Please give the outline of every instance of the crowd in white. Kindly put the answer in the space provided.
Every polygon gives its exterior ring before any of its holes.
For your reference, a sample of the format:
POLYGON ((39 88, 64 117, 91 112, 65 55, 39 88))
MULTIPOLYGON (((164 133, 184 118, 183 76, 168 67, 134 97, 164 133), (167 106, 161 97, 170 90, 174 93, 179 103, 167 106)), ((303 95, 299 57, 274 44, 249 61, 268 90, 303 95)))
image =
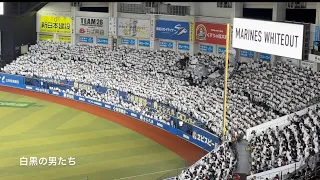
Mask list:
MULTIPOLYGON (((223 79, 218 79, 209 85, 208 83, 194 73, 194 69, 200 64, 206 67, 211 73, 224 66, 223 58, 199 54, 190 57, 185 69, 180 63, 186 54, 163 50, 154 51, 138 49, 132 49, 123 47, 112 51, 106 47, 82 44, 72 46, 68 44, 44 41, 30 47, 29 52, 1 69, 3 72, 33 77, 53 78, 97 85, 126 92, 163 103, 175 108, 179 111, 187 114, 204 123, 211 132, 220 136, 223 110, 223 79)), ((228 92, 227 132, 229 139, 233 136, 238 136, 244 134, 246 129, 307 107, 309 102, 320 95, 320 74, 309 70, 303 70, 294 66, 280 62, 271 68, 269 63, 258 61, 240 62, 238 69, 229 82, 228 92)), ((315 139, 314 134, 308 136, 311 126, 305 123, 292 125, 281 131, 267 131, 264 135, 254 139, 252 143, 255 147, 253 153, 253 172, 269 169, 273 166, 282 165, 296 160, 299 154, 308 155, 305 150, 309 143, 303 145, 302 141, 315 139), (290 148, 293 141, 301 146, 295 154, 290 148), (277 152, 281 150, 279 154, 275 152, 275 143, 281 147, 277 152), (299 137, 295 134, 301 130, 299 137)), ((203 164, 184 172, 183 175, 192 178, 196 176, 200 177, 210 171, 217 177, 227 177, 232 170, 234 161, 230 155, 228 146, 220 146, 224 148, 212 154, 210 158, 203 160, 203 164)), ((153 111, 142 104, 129 103, 120 98, 91 91, 84 92, 73 88, 66 91, 108 103, 124 107, 165 122, 170 116, 164 112, 153 111)), ((307 149, 314 149, 315 145, 307 149)), ((309 120, 314 117, 310 115, 309 120)))
POLYGON ((175 179, 182 180, 200 180, 221 179, 225 180, 233 178, 232 177, 232 173, 236 164, 237 161, 235 157, 231 148, 230 142, 225 142, 222 144, 217 148, 202 158, 193 166, 192 166, 186 170, 185 170, 175 179))
POLYGON ((251 144, 252 151, 251 155, 253 160, 251 172, 252 174, 261 172, 293 163, 298 162, 303 162, 311 156, 313 156, 319 152, 319 145, 320 141, 319 137, 320 133, 320 108, 317 107, 315 110, 308 109, 307 113, 301 116, 295 114, 289 118, 291 124, 282 128, 276 127, 276 129, 268 129, 259 136, 254 135, 250 142, 251 144))
MULTIPOLYGON (((61 79, 98 85, 131 93, 145 98, 149 98, 176 108, 177 110, 185 113, 206 124, 210 131, 218 135, 221 133, 221 125, 223 109, 223 80, 216 81, 215 86, 208 85, 193 73, 197 64, 205 65, 211 74, 217 68, 223 67, 223 59, 204 55, 198 55, 190 57, 189 67, 183 69, 178 65, 184 54, 170 51, 153 51, 138 49, 120 48, 116 50, 109 50, 107 47, 81 44, 74 46, 67 44, 44 41, 30 47, 29 52, 3 68, 3 72, 22 75, 61 79)), ((304 71, 281 63, 271 70, 268 64, 261 62, 242 63, 235 75, 230 81, 229 88, 227 123, 228 134, 239 135, 249 128, 278 117, 274 110, 286 114, 293 112, 298 108, 305 107, 309 100, 319 94, 318 74, 312 74, 308 71, 304 71), (253 102, 263 102, 266 107, 253 102)), ((94 96, 99 96, 96 92, 94 96)))

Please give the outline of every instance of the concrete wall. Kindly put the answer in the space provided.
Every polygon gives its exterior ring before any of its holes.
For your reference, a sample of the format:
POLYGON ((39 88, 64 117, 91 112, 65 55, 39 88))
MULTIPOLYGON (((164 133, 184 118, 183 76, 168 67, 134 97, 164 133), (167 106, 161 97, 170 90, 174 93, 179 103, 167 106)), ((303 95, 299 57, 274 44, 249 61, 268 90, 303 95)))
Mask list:
POLYGON ((244 2, 244 8, 255 8, 260 9, 258 8, 268 9, 272 9, 273 7, 273 3, 275 2, 244 2))
POLYGON ((143 14, 139 14, 125 13, 118 13, 118 17, 121 18, 125 18, 140 19, 145 19, 147 20, 151 18, 151 16, 149 15, 143 14))
POLYGON ((109 7, 109 2, 82 2, 82 7, 109 7))
POLYGON ((45 12, 49 11, 58 12, 70 12, 71 10, 71 2, 49 2, 47 5, 42 8, 39 12, 45 12))
POLYGON ((232 8, 218 8, 217 6, 217 2, 201 2, 200 4, 199 2, 199 7, 200 11, 199 12, 199 16, 209 16, 217 18, 230 18, 230 17, 232 13, 232 8))
POLYGON ((89 17, 104 18, 109 18, 109 13, 92 12, 83 11, 76 11, 76 16, 79 17, 89 17))

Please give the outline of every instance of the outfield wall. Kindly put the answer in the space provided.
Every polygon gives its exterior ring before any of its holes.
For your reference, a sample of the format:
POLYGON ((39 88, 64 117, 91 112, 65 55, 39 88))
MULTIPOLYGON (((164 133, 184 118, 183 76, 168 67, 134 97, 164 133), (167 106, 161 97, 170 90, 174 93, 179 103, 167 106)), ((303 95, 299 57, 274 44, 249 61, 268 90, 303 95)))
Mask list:
MULTIPOLYGON (((0 73, 0 86, 6 86, 16 88, 48 94, 78 101, 86 103, 100 107, 105 109, 114 111, 121 114, 134 118, 151 125, 171 133, 199 147, 207 151, 211 151, 221 143, 218 137, 194 125, 184 122, 188 124, 188 128, 184 129, 176 128, 176 126, 171 123, 173 125, 169 125, 154 119, 150 118, 127 109, 101 102, 87 98, 65 93, 52 90, 44 88, 44 84, 48 83, 49 79, 44 80, 26 78, 22 76, 12 75, 8 74, 0 73), (35 80, 35 82, 31 81, 35 80)), ((127 97, 129 94, 122 94, 126 92, 117 92, 117 93, 127 97)), ((72 82, 73 86, 74 88, 76 83, 79 88, 79 83, 72 82)), ((172 122, 177 122, 177 119, 173 118, 172 122)), ((178 119, 181 115, 177 112, 178 119)), ((62 81, 57 83, 61 85, 62 81)), ((52 79, 51 83, 57 80, 52 80, 52 79)), ((90 84, 85 86, 91 86, 90 84)))

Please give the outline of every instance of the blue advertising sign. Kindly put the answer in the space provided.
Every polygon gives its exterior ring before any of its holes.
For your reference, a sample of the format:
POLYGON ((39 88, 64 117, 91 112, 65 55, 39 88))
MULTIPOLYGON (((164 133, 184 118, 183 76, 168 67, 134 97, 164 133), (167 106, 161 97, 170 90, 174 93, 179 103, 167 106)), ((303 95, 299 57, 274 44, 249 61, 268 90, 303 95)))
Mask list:
POLYGON ((150 41, 148 40, 139 40, 139 46, 148 47, 150 47, 150 41))
POLYGON ((103 44, 107 45, 108 43, 108 38, 97 38, 97 44, 103 44))
POLYGON ((91 43, 93 43, 93 37, 84 37, 80 36, 80 42, 91 43))
POLYGON ((24 77, 11 75, 10 74, 6 74, 0 73, 0 85, 12 86, 21 85, 19 84, 24 84, 24 77))
POLYGON ((240 50, 240 56, 243 57, 253 58, 254 56, 254 52, 245 50, 240 50))
MULTIPOLYGON (((315 29, 315 34, 314 41, 319 41, 319 26, 316 26, 315 29)), ((318 44, 318 42, 314 42, 314 45, 317 46, 318 44)))
POLYGON ((227 48, 222 47, 218 47, 218 54, 220 55, 225 53, 226 49, 227 48))
POLYGON ((173 47, 173 42, 170 42, 160 41, 160 47, 164 48, 168 48, 172 49, 173 47))
POLYGON ((190 46, 191 45, 187 44, 178 43, 178 50, 190 51, 188 50, 190 50, 190 46))
POLYGON ((271 60, 271 55, 269 54, 260 53, 259 56, 260 60, 269 61, 271 60))
POLYGON ((135 45, 135 40, 133 39, 122 39, 121 42, 123 44, 131 45, 135 45))
POLYGON ((174 40, 181 41, 189 41, 190 33, 190 31, 189 22, 170 21, 166 20, 156 20, 156 25, 155 38, 164 39, 174 40))
POLYGON ((200 51, 211 53, 213 53, 213 46, 209 46, 200 44, 200 51))

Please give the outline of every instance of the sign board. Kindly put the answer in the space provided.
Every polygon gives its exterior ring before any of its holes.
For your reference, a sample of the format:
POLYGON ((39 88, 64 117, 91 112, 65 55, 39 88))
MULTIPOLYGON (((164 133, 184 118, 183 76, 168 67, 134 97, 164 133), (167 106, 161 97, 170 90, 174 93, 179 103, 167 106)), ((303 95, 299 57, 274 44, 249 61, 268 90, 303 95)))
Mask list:
POLYGON ((244 49, 252 51, 264 53, 297 59, 302 59, 304 26, 300 24, 296 24, 273 22, 269 21, 255 20, 240 18, 234 18, 233 24, 232 47, 235 48, 244 49))
POLYGON ((109 33, 108 31, 109 36, 117 36, 117 18, 109 18, 109 33))
POLYGON ((150 47, 150 41, 148 40, 139 40, 139 46, 146 47, 150 47))
POLYGON ((81 35, 85 34, 87 35, 104 36, 108 36, 108 19, 106 18, 100 18, 82 17, 76 17, 76 34, 80 34, 81 35))
POLYGON ((320 63, 320 56, 313 54, 309 54, 308 58, 309 56, 308 60, 311 61, 318 63, 320 63))
POLYGON ((45 41, 49 40, 53 41, 54 38, 53 35, 41 34, 39 34, 39 41, 45 41))
POLYGON ((225 53, 226 49, 225 47, 218 47, 218 55, 224 54, 225 53))
POLYGON ((271 59, 271 55, 270 54, 260 53, 259 55, 259 59, 265 61, 270 61, 271 59))
POLYGON ((200 44, 200 51, 209 53, 213 53, 214 52, 213 47, 214 46, 209 46, 200 44))
POLYGON ((227 25, 223 24, 217 24, 201 22, 196 22, 195 39, 196 42, 202 42, 212 44, 221 45, 225 45, 226 43, 226 35, 227 25))
POLYGON ((98 38, 96 39, 97 41, 96 42, 97 44, 101 44, 108 45, 108 38, 98 38))
POLYGON ((314 70, 317 69, 314 67, 316 67, 314 62, 308 61, 301 61, 301 64, 300 64, 302 68, 314 70))
POLYGON ((158 45, 162 48, 167 48, 172 49, 173 47, 173 42, 170 42, 160 41, 160 45, 158 45))
POLYGON ((121 44, 134 45, 135 45, 135 39, 121 39, 121 44))
POLYGON ((59 42, 70 43, 71 43, 71 36, 58 36, 58 38, 59 42))
POLYGON ((188 44, 182 43, 178 43, 178 50, 189 51, 190 49, 190 45, 188 44))
MULTIPOLYGON (((315 32, 314 41, 319 41, 320 36, 319 35, 319 26, 315 26, 315 32)), ((318 46, 318 42, 314 42, 314 46, 318 46)))
POLYGON ((39 16, 39 22, 40 30, 39 32, 51 33, 70 34, 71 34, 72 30, 72 26, 71 19, 70 17, 66 17, 50 16, 41 16, 43 15, 39 16))
POLYGON ((145 39, 149 39, 150 37, 150 20, 135 19, 123 18, 118 18, 118 36, 125 37, 132 37, 145 39))
POLYGON ((253 58, 254 56, 254 52, 246 50, 240 50, 240 56, 242 57, 253 58))
POLYGON ((80 36, 79 39, 80 42, 89 43, 93 43, 93 37, 86 37, 80 36))
POLYGON ((172 21, 166 20, 156 20, 155 37, 160 39, 164 39, 182 41, 189 41, 190 37, 193 33, 193 32, 194 31, 190 32, 190 26, 189 22, 172 21))

